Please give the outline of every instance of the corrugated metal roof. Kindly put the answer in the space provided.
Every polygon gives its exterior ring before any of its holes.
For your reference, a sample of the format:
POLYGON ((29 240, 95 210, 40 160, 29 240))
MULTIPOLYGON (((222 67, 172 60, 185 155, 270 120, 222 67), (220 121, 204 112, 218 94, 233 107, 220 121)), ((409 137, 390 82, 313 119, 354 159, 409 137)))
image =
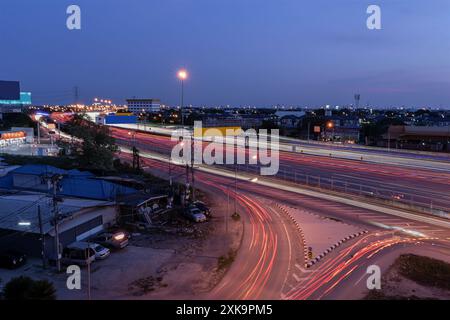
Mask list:
MULTIPOLYGON (((48 195, 35 193, 31 194, 24 193, 15 195, 0 197, 0 228, 4 229, 37 233, 39 232, 38 207, 40 207, 44 232, 46 233, 53 229, 51 222, 53 218, 53 204, 52 199, 48 195), (20 223, 30 223, 30 226, 21 226, 20 223)), ((69 198, 62 198, 63 202, 58 203, 58 208, 61 214, 69 216, 83 209, 109 205, 114 205, 111 202, 69 198)))
POLYGON ((67 172, 66 170, 60 169, 52 166, 46 165, 25 165, 13 171, 13 173, 22 174, 42 175, 43 174, 66 174, 67 172))
MULTIPOLYGON (((90 179, 95 177, 91 172, 83 172, 76 169, 70 170, 69 171, 46 165, 25 165, 12 171, 4 177, 0 177, 0 188, 7 189, 17 189, 13 184, 12 175, 16 174, 33 175, 40 176, 46 174, 50 175, 55 174, 60 174, 64 176, 61 182, 62 189, 57 193, 60 195, 90 199, 105 200, 111 201, 120 196, 132 194, 138 192, 136 189, 124 186, 114 183, 97 179, 90 179)), ((36 190, 31 188, 29 188, 26 190, 36 190)))

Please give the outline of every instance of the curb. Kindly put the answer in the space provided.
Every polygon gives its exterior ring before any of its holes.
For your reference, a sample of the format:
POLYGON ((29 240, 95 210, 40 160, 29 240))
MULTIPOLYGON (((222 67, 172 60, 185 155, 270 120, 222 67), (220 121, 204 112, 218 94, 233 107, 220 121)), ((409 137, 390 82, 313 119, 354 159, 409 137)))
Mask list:
POLYGON ((275 205, 286 214, 292 221, 298 230, 300 234, 301 239, 304 250, 305 268, 309 268, 313 266, 330 253, 335 249, 339 247, 343 244, 355 238, 363 235, 369 233, 368 229, 350 235, 340 240, 328 248, 320 254, 315 258, 310 260, 308 257, 308 250, 307 250, 305 237, 303 231, 298 223, 289 212, 286 208, 278 203, 275 205))

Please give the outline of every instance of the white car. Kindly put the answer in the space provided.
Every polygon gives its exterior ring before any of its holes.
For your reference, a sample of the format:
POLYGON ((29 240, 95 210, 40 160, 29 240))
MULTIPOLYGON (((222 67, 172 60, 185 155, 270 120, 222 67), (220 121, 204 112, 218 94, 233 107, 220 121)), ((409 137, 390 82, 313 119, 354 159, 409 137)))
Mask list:
POLYGON ((89 247, 94 250, 95 254, 95 259, 98 260, 102 260, 107 258, 110 254, 110 250, 98 244, 94 243, 89 243, 89 247))
POLYGON ((95 260, 99 260, 106 259, 110 254, 110 250, 104 247, 103 246, 93 242, 80 241, 72 244, 67 247, 71 249, 76 249, 85 250, 89 248, 91 255, 95 255, 95 260))
POLYGON ((204 222, 208 219, 207 218, 199 209, 195 208, 187 209, 185 213, 188 218, 197 223, 204 222))

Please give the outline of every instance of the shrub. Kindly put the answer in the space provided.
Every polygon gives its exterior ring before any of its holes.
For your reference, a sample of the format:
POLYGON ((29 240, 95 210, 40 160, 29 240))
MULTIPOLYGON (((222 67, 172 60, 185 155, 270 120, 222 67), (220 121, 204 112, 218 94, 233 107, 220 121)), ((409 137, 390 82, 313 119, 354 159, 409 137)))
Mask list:
POLYGON ((56 291, 52 283, 46 280, 35 281, 29 277, 21 276, 11 280, 5 285, 4 292, 4 299, 7 300, 56 300, 56 291))

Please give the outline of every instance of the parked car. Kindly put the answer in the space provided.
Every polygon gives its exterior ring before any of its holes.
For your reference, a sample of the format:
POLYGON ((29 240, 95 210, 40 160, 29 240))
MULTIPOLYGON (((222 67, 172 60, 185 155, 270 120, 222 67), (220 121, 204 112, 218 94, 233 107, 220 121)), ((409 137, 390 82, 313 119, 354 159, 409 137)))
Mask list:
POLYGON ((93 250, 95 256, 95 260, 99 260, 106 259, 110 254, 110 250, 96 243, 86 242, 80 242, 82 241, 71 244, 69 247, 71 248, 75 248, 83 250, 89 249, 93 250))
POLYGON ((99 244, 95 243, 89 243, 90 248, 94 250, 95 252, 95 256, 96 260, 102 260, 107 258, 110 254, 110 250, 99 244))
POLYGON ((201 201, 196 201, 192 203, 192 206, 200 210, 203 214, 207 216, 211 216, 211 212, 209 208, 206 204, 201 201))
POLYGON ((108 233, 116 234, 117 233, 123 233, 128 240, 131 239, 131 234, 127 231, 119 228, 113 227, 107 230, 108 233))
POLYGON ((61 263, 65 265, 72 265, 85 266, 94 262, 96 258, 95 251, 91 248, 89 248, 82 243, 76 242, 63 249, 61 263))
POLYGON ((103 233, 94 237, 92 242, 98 243, 108 248, 121 249, 125 248, 129 243, 129 235, 126 233, 122 231, 118 232, 112 233, 103 233))
POLYGON ((26 263, 27 259, 26 255, 17 251, 11 250, 9 250, 4 252, 0 253, 0 268, 12 269, 16 269, 22 266, 26 263))
POLYGON ((207 220, 206 216, 197 208, 188 208, 184 210, 184 216, 191 220, 198 223, 203 222, 207 220))

